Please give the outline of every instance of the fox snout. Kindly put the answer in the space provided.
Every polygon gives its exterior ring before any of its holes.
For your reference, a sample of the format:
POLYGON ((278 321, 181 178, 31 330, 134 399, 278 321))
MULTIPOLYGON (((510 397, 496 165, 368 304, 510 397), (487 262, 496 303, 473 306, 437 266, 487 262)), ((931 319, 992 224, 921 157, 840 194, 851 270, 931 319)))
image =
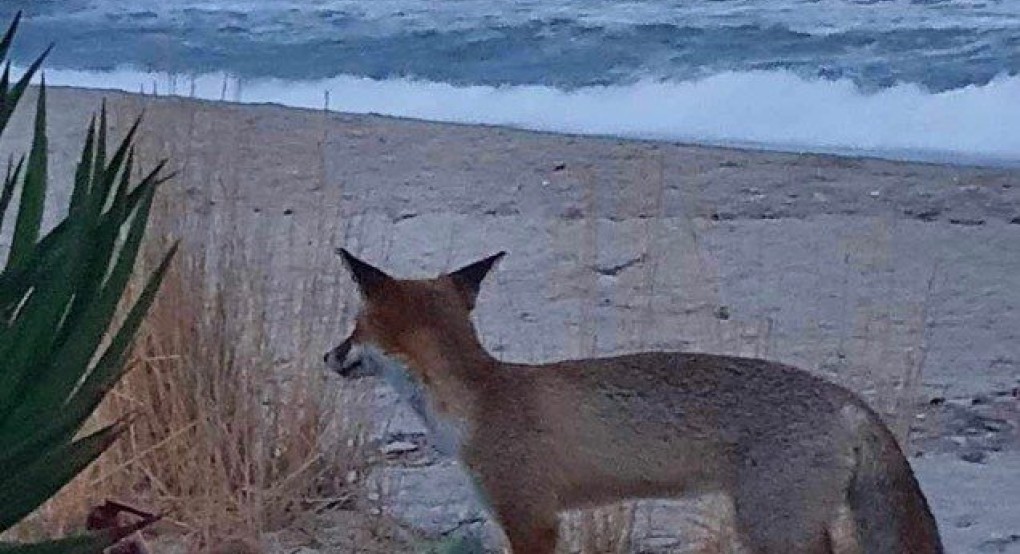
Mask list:
POLYGON ((351 345, 350 339, 347 339, 337 346, 326 352, 323 359, 327 368, 342 375, 344 371, 344 363, 350 351, 351 345))
POLYGON ((324 362, 327 368, 344 377, 353 378, 367 376, 369 373, 367 369, 361 346, 348 338, 340 344, 327 352, 324 356, 324 362))

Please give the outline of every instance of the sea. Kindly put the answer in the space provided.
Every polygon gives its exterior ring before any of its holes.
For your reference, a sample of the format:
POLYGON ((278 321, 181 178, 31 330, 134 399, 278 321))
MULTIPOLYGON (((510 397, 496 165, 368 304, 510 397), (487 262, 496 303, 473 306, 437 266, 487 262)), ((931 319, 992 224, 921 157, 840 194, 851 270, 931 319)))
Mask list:
POLYGON ((44 68, 47 83, 250 103, 275 103, 298 107, 453 122, 501 125, 537 130, 805 152, 820 152, 951 163, 1020 166, 1020 0, 0 0, 0 20, 4 25, 20 10, 25 14, 13 51, 14 65, 22 68, 52 41, 56 45, 44 68))

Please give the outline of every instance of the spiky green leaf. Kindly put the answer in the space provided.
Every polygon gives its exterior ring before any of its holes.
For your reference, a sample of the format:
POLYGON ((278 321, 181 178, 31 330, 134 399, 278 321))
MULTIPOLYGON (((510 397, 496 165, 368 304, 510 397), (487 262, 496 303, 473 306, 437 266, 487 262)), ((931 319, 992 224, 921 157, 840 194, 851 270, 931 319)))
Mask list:
MULTIPOLYGON (((143 183, 143 197, 131 218, 126 236, 108 277, 96 296, 80 314, 69 315, 71 330, 62 344, 57 345, 50 366, 44 370, 47 378, 45 387, 35 387, 21 390, 21 405, 12 412, 9 421, 0 426, 0 441, 4 436, 5 427, 30 425, 35 421, 39 421, 53 405, 63 403, 81 378, 80 367, 87 366, 97 349, 129 280, 141 244, 156 188, 154 182, 157 175, 154 171, 143 183)), ((93 237, 93 242, 101 252, 106 246, 113 247, 112 240, 108 245, 101 242, 101 237, 93 237)), ((101 273, 90 277, 100 279, 104 278, 101 273)))
POLYGON ((86 132, 86 138, 79 161, 76 168, 74 187, 70 201, 70 206, 76 206, 82 204, 85 200, 90 191, 90 187, 93 173, 93 161, 95 153, 96 121, 94 115, 90 121, 89 126, 86 132))
POLYGON ((72 417, 83 417, 95 410, 101 400, 118 381, 122 375, 125 362, 131 343, 154 300, 171 262, 176 254, 179 244, 175 243, 166 254, 161 263, 149 278, 142 292, 115 336, 93 370, 68 403, 65 411, 72 417))
POLYGON ((0 42, 0 60, 6 59, 10 47, 12 43, 21 19, 22 17, 22 13, 19 9, 0 42))
POLYGON ((0 531, 8 529, 58 491, 109 447, 122 431, 121 425, 112 425, 72 443, 58 444, 32 463, 15 473, 0 477, 0 531))
POLYGON ((30 151, 19 203, 19 210, 8 260, 8 267, 15 267, 25 262, 37 242, 42 221, 47 184, 47 155, 48 143, 46 135, 46 97, 44 83, 38 92, 34 132, 32 147, 30 151))
POLYGON ((0 230, 2 230, 7 210, 13 197, 16 185, 20 178, 25 159, 22 155, 13 170, 11 168, 13 160, 8 161, 8 169, 4 181, 2 193, 0 193, 0 230))
MULTIPOLYGON (((95 118, 91 120, 76 171, 67 216, 43 236, 41 232, 47 185, 46 90, 44 81, 39 88, 30 152, 14 166, 10 160, 0 193, 0 230, 14 198, 18 197, 12 244, 0 278, 0 518, 0 533, 46 500, 113 442, 122 427, 117 425, 77 440, 75 434, 116 381, 122 376, 130 344, 154 298, 176 249, 175 244, 147 281, 139 297, 101 355, 95 359, 132 272, 144 234, 156 187, 171 176, 163 175, 164 161, 132 188, 133 148, 139 121, 134 124, 109 160, 106 156, 107 114, 104 101, 97 126, 95 118)), ((35 545, 0 544, 0 552, 97 554, 105 547, 154 519, 150 518, 134 525, 35 545)), ((0 136, 48 53, 49 47, 12 86, 9 61, 0 77, 0 136)), ((20 19, 20 13, 0 41, 0 63, 4 63, 20 19)))
POLYGON ((44 60, 54 47, 50 45, 29 67, 11 90, 6 95, 5 100, 0 110, 0 135, 1 135, 22 96, 29 85, 31 80, 39 70, 44 60))
POLYGON ((115 544, 119 541, 157 521, 161 518, 155 515, 146 517, 135 523, 66 538, 35 544, 20 545, 16 544, 0 544, 0 554, 95 554, 115 544))

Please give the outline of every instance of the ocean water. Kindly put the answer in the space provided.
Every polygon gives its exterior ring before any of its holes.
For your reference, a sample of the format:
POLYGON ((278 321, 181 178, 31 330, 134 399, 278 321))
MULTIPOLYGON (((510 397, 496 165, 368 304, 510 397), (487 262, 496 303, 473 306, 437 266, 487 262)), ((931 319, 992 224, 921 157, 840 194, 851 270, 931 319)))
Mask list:
POLYGON ((435 120, 508 125, 532 129, 807 151, 872 154, 896 158, 1020 165, 1020 0, 517 0, 1 0, 0 18, 8 19, 20 8, 26 15, 15 49, 15 62, 22 65, 53 40, 58 44, 47 65, 47 81, 53 83, 360 112, 370 112, 435 120))

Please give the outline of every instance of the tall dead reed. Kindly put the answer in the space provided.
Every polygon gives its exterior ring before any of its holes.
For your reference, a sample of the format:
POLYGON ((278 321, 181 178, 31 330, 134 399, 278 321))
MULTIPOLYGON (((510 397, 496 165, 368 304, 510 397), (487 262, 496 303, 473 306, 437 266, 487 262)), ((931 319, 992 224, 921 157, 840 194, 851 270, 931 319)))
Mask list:
MULTIPOLYGON (((232 226, 222 225, 207 235, 219 238, 213 242, 186 241, 137 339, 127 375, 100 407, 93 421, 97 424, 130 415, 133 422, 128 432, 105 455, 38 512, 24 528, 27 534, 55 535, 81 528, 88 509, 109 497, 165 514, 165 519, 155 530, 189 552, 264 551, 266 535, 320 509, 344 505, 349 501, 350 477, 359 470, 358 441, 349 436, 338 411, 337 389, 324 382, 327 377, 321 366, 320 345, 310 339, 307 324, 294 325, 287 340, 273 340, 270 322, 270 292, 256 258, 266 247, 231 232, 232 226), (291 346, 282 354, 278 343, 289 342, 291 346)), ((149 236, 179 235, 178 200, 165 198, 149 236)), ((314 287, 306 287, 291 310, 298 321, 315 299, 314 287)), ((162 240, 157 238, 150 249, 158 253, 162 240)))

